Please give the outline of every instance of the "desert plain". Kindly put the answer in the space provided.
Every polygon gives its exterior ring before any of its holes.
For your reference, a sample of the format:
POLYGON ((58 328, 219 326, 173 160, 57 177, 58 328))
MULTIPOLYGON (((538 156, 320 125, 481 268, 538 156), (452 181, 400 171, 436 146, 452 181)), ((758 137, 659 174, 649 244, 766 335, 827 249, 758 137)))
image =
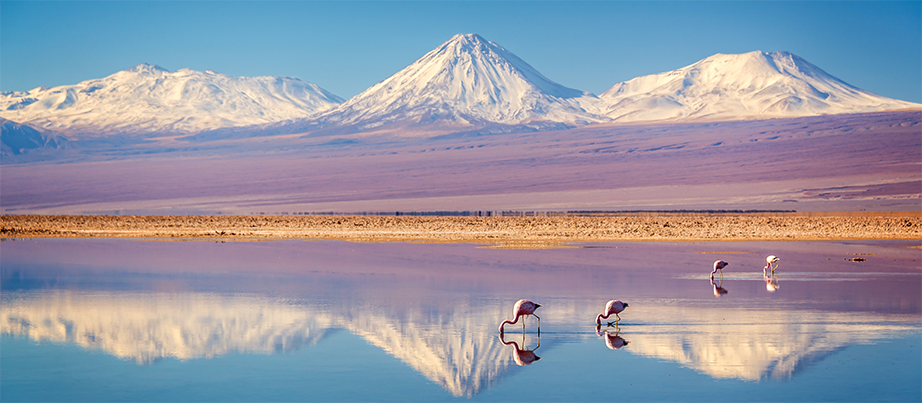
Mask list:
POLYGON ((101 215, 63 216, 35 215, 0 215, 0 236, 7 238, 60 237, 69 238, 102 237, 167 239, 174 240, 223 240, 333 239, 366 242, 463 242, 496 244, 510 246, 545 246, 579 242, 612 241, 768 241, 789 240, 922 239, 922 212, 780 213, 656 213, 568 214, 549 213, 516 217, 496 216, 243 216, 123 216, 101 215))
POLYGON ((604 124, 554 132, 455 135, 439 138, 398 138, 372 134, 341 136, 279 136, 225 139, 204 143, 159 137, 143 144, 88 150, 58 150, 52 156, 9 156, 3 159, 0 180, 1 237, 113 237, 173 239, 338 239, 364 241, 527 243, 639 240, 781 240, 922 239, 922 141, 919 111, 907 111, 736 122, 703 122, 608 126, 604 124), (489 216, 457 216, 451 212, 489 212, 489 216), (399 212, 422 212, 424 216, 406 216, 399 212))

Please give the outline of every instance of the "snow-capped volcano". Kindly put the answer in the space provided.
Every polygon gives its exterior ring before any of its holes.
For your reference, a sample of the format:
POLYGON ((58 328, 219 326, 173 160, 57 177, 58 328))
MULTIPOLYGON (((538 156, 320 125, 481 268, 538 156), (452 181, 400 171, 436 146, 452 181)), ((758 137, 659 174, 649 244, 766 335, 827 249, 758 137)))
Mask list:
POLYGON ((260 124, 307 117, 334 107, 344 100, 313 84, 289 77, 233 77, 208 70, 202 72, 185 69, 172 72, 156 65, 141 64, 104 78, 84 81, 78 84, 51 88, 40 87, 26 92, 7 92, 0 94, 0 117, 46 129, 63 132, 107 135, 121 133, 188 133, 225 127, 260 124))
POLYGON ((879 96, 852 86, 830 75, 811 63, 791 53, 754 51, 742 54, 717 54, 678 70, 639 77, 616 84, 599 96, 600 106, 598 113, 621 122, 708 118, 727 120, 870 112, 916 107, 920 105, 879 96))
POLYGON ((335 124, 373 127, 394 122, 408 121, 412 124, 430 124, 464 125, 487 123, 518 124, 542 121, 582 124, 609 120, 587 112, 579 104, 586 99, 596 100, 592 94, 562 86, 549 80, 528 64, 502 47, 475 34, 458 34, 399 72, 350 99, 337 108, 326 113, 319 119, 324 125, 335 124))

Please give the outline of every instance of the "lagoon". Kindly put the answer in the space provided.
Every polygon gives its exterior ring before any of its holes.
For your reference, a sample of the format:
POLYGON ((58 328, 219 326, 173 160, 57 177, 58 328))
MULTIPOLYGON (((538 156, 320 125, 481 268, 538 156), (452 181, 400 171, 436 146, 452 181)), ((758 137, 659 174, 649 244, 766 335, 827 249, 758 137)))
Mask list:
POLYGON ((922 252, 917 241, 767 242, 622 242, 577 244, 551 249, 508 249, 468 244, 357 243, 336 241, 188 242, 112 239, 16 239, 1 243, 2 307, 0 349, 0 401, 562 401, 608 399, 639 401, 685 400, 790 401, 922 401, 922 252), (510 325, 501 339, 497 327, 520 297, 540 302, 541 329, 531 317, 524 329, 510 325), (595 327, 594 319, 610 298, 631 303, 616 326, 595 327), (769 253, 782 258, 770 292, 761 269, 769 253), (718 284, 726 293, 716 293, 708 275, 717 258, 730 263, 718 284))

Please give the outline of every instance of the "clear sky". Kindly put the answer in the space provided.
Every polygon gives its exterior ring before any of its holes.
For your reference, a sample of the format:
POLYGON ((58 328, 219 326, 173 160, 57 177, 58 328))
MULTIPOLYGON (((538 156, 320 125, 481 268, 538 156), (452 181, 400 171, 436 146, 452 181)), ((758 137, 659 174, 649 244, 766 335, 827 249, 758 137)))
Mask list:
POLYGON ((322 1, 107 1, 93 2, 11 1, 0 1, 0 90, 27 90, 41 85, 58 86, 103 77, 145 61, 174 71, 186 67, 196 70, 208 69, 235 76, 292 76, 316 84, 346 99, 395 73, 457 33, 476 33, 510 50, 552 80, 566 86, 599 94, 619 81, 680 68, 716 53, 742 53, 756 50, 790 51, 850 84, 887 97, 922 103, 922 1, 884 2, 873 1, 767 2, 723 1, 719 2, 433 1, 394 2, 322 1))

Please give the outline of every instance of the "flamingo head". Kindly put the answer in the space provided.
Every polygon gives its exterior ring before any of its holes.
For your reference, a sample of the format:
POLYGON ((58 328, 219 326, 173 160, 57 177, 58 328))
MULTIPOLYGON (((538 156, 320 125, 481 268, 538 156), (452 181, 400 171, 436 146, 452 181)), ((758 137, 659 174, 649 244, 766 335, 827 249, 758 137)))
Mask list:
POLYGON ((629 304, 627 303, 623 303, 623 307, 625 308, 629 307, 629 304))

